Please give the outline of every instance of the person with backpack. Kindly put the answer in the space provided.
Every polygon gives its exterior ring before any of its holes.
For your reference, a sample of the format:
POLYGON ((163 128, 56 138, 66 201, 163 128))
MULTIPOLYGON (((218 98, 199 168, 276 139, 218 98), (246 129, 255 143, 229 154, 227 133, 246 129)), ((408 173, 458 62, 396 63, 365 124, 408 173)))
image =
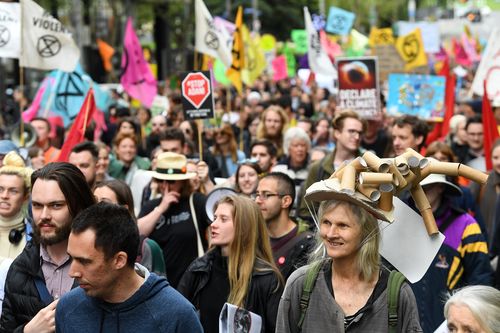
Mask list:
POLYGON ((351 201, 329 200, 321 203, 318 213, 319 230, 318 235, 318 249, 314 252, 317 257, 310 265, 299 268, 289 277, 279 305, 276 332, 422 332, 419 322, 416 300, 410 287, 401 273, 392 273, 381 265, 379 252, 380 232, 377 220, 368 209, 351 201))

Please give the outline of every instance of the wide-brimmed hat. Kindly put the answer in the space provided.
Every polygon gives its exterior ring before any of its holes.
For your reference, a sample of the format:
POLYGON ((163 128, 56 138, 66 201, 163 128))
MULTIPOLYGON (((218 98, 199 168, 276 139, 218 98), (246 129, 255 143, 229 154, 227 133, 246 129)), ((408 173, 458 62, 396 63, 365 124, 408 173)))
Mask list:
POLYGON ((431 174, 428 176, 420 182, 420 184, 425 190, 425 186, 428 185, 440 183, 445 185, 446 191, 450 196, 460 196, 462 195, 462 191, 458 186, 447 180, 445 175, 439 174, 431 174))
POLYGON ((191 172, 187 172, 187 160, 185 156, 180 154, 169 152, 165 152, 158 155, 157 160, 157 166, 155 171, 150 171, 153 178, 164 180, 184 180, 192 178, 196 176, 196 173, 191 172))

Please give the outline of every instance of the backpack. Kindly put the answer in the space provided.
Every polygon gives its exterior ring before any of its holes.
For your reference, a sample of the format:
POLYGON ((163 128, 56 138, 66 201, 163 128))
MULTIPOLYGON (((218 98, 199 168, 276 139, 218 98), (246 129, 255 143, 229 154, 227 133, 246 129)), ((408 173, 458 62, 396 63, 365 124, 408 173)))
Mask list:
MULTIPOLYGON (((406 280, 403 274, 396 270, 392 270, 390 273, 387 286, 388 292, 388 315, 389 333, 396 333, 398 318, 398 314, 397 312, 400 289, 404 281, 406 280)), ((301 311, 298 324, 299 331, 301 331, 303 323, 308 306, 311 293, 314 288, 315 283, 323 262, 319 261, 312 264, 307 273, 306 278, 304 281, 302 295, 300 301, 300 311, 301 311)))

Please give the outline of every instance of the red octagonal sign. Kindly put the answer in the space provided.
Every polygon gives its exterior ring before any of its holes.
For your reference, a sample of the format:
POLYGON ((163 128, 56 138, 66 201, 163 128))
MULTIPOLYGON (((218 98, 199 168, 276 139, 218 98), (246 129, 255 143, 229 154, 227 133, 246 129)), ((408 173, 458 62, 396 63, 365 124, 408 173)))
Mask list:
POLYGON ((204 102, 211 93, 210 88, 210 82, 208 78, 202 73, 198 72, 194 72, 187 75, 182 82, 182 93, 187 100, 196 108, 199 109, 204 102))

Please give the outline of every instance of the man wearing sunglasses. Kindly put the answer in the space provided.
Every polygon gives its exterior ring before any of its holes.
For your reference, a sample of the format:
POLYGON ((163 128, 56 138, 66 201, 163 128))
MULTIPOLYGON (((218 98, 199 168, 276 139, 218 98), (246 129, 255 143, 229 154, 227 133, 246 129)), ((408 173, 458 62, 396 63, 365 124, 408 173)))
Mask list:
POLYGON ((274 260, 286 280, 294 270, 306 264, 310 252, 314 247, 314 238, 311 232, 308 231, 308 223, 301 221, 297 223, 290 218, 290 213, 295 196, 295 185, 293 180, 286 174, 279 172, 273 172, 261 178, 254 197, 265 219, 270 238, 274 260))

